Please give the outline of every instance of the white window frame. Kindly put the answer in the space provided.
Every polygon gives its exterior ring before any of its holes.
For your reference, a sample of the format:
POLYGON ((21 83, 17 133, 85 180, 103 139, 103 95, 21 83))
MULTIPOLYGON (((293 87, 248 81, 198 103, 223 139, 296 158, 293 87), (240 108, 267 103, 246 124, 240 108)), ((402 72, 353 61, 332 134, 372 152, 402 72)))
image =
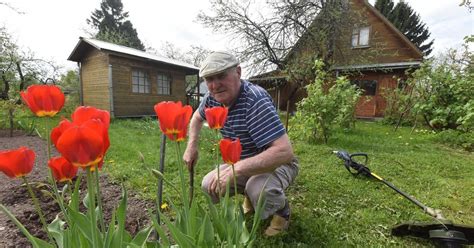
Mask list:
POLYGON ((158 72, 156 76, 157 76, 157 94, 160 95, 171 95, 171 77, 170 75, 166 73, 158 72))
POLYGON ((368 27, 356 28, 354 29, 352 33, 351 40, 351 44, 352 48, 358 48, 369 47, 370 40, 370 36, 371 30, 370 26, 366 26, 368 27))
POLYGON ((132 93, 145 94, 150 94, 151 90, 148 74, 145 70, 139 69, 132 69, 132 93))

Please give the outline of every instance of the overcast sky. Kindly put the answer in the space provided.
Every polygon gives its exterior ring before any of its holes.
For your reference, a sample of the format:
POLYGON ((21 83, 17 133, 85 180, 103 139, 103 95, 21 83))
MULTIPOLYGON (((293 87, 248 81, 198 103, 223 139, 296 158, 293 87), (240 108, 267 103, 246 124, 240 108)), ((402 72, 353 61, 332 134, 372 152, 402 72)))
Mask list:
MULTIPOLYGON (((13 6, 25 14, 19 14, 0 4, 0 25, 6 26, 8 30, 22 48, 31 50, 39 57, 52 60, 68 69, 75 68, 75 63, 66 60, 81 36, 88 36, 85 30, 90 29, 85 20, 90 17, 92 11, 100 7, 100 0, 0 0, 13 6)), ((138 32, 139 37, 145 45, 159 49, 164 41, 168 41, 183 49, 188 49, 190 45, 200 45, 212 50, 226 49, 228 44, 222 35, 218 35, 196 23, 196 16, 200 10, 209 11, 210 5, 208 0, 122 0, 124 10, 129 12, 129 18, 138 32)), ((427 25, 431 33, 431 37, 435 39, 434 48, 434 55, 451 47, 459 47, 464 36, 474 33, 474 12, 470 14, 467 8, 457 6, 462 0, 405 0, 420 16, 427 25)), ((376 0, 368 0, 373 4, 376 0)))

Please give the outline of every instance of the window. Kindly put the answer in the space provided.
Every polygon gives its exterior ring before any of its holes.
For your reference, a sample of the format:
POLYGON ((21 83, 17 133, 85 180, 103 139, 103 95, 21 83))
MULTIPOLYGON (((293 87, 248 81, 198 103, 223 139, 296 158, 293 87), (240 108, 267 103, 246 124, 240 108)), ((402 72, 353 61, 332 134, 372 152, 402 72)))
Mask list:
POLYGON ((132 73, 132 92, 135 93, 150 93, 150 85, 147 72, 146 72, 142 70, 133 70, 132 73))
POLYGON ((361 94, 366 95, 373 96, 376 94, 377 82, 376 80, 352 80, 351 83, 354 84, 364 92, 361 94))
POLYGON ((370 29, 369 27, 366 27, 362 28, 354 29, 352 35, 352 47, 365 47, 369 46, 369 39, 370 29))
POLYGON ((157 93, 161 95, 171 95, 171 80, 170 76, 166 74, 158 73, 157 76, 157 93))

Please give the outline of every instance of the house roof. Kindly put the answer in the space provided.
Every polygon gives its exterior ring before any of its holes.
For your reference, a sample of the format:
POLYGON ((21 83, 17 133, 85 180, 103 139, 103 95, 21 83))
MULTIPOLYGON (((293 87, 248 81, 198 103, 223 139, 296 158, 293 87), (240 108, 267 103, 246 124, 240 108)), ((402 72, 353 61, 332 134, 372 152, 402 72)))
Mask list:
POLYGON ((149 60, 161 63, 182 67, 186 69, 190 69, 194 72, 198 73, 199 68, 193 65, 180 61, 164 57, 149 53, 136 49, 115 44, 90 38, 80 37, 78 42, 68 58, 71 61, 80 62, 84 55, 84 53, 88 48, 92 47, 101 51, 110 52, 119 55, 126 55, 140 58, 141 59, 149 60))
POLYGON ((421 61, 410 61, 412 62, 408 62, 386 63, 372 64, 360 65, 338 66, 331 67, 330 69, 333 70, 339 71, 362 70, 367 70, 382 69, 380 70, 387 69, 395 69, 416 68, 420 66, 421 65, 421 61))

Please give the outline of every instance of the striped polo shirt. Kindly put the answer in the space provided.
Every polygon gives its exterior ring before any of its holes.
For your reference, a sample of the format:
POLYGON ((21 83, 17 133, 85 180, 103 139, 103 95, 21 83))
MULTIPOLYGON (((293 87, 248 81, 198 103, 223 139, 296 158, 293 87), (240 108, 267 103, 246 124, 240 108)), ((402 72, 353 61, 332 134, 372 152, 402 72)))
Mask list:
MULTIPOLYGON (((229 108, 228 116, 223 128, 221 129, 221 133, 224 138, 234 139, 239 138, 241 142, 242 148, 241 159, 250 157, 260 153, 266 149, 269 144, 286 133, 273 104, 270 95, 262 88, 247 81, 241 80, 241 85, 238 98, 234 105, 229 108)), ((224 106, 215 100, 208 92, 205 96, 198 109, 201 116, 205 121, 205 108, 224 106)))

